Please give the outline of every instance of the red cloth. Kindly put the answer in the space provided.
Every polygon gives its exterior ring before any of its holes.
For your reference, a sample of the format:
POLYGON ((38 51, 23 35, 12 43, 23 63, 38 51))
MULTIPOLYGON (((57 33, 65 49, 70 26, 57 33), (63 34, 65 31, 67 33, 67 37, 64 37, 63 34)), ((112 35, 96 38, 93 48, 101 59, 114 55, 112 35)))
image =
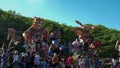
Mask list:
POLYGON ((71 56, 72 57, 68 57, 67 62, 68 64, 72 65, 73 63, 73 57, 71 56))

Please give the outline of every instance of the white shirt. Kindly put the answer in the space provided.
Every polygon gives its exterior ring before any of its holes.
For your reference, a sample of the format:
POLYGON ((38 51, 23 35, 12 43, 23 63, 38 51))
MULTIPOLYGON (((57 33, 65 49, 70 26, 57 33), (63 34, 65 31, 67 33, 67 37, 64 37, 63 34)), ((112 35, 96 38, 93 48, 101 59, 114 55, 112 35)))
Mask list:
POLYGON ((116 63, 116 62, 113 58, 112 60, 112 63, 115 67, 116 63))
POLYGON ((13 57, 13 62, 18 61, 19 55, 17 54, 16 53, 13 57))

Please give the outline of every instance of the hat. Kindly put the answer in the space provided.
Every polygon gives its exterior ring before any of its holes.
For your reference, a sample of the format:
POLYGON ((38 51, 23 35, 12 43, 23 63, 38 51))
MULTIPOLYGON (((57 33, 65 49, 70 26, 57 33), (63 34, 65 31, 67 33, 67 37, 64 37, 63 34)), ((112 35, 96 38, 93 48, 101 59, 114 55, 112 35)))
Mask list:
POLYGON ((52 43, 53 44, 58 44, 58 41, 57 40, 53 40, 52 43))

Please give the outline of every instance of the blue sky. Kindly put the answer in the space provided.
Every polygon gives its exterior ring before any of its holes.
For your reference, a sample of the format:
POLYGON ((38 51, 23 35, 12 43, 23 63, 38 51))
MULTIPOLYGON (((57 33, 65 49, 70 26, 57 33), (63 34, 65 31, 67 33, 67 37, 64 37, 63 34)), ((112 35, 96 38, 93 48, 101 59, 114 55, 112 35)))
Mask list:
POLYGON ((37 17, 41 17, 47 19, 53 20, 60 23, 66 23, 67 25, 78 26, 75 22, 75 20, 79 20, 80 21, 84 24, 90 23, 93 24, 98 25, 96 24, 101 24, 109 28, 112 28, 120 30, 120 0, 0 0, 0 8, 2 8, 4 10, 13 10, 17 12, 17 13, 21 13, 21 15, 32 17, 37 16, 37 17))

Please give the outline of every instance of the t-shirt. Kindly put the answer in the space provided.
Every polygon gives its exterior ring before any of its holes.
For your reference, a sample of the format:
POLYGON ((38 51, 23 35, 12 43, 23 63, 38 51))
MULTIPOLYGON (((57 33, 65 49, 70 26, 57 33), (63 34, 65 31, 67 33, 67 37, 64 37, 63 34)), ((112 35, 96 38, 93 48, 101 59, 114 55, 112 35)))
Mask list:
POLYGON ((17 53, 15 56, 14 54, 13 61, 14 62, 18 62, 19 60, 18 61, 19 55, 17 53))
POLYGON ((72 65, 73 63, 73 58, 72 57, 68 57, 67 62, 68 64, 72 65))
POLYGON ((36 55, 34 59, 34 64, 36 65, 40 65, 40 56, 38 55, 36 55))

